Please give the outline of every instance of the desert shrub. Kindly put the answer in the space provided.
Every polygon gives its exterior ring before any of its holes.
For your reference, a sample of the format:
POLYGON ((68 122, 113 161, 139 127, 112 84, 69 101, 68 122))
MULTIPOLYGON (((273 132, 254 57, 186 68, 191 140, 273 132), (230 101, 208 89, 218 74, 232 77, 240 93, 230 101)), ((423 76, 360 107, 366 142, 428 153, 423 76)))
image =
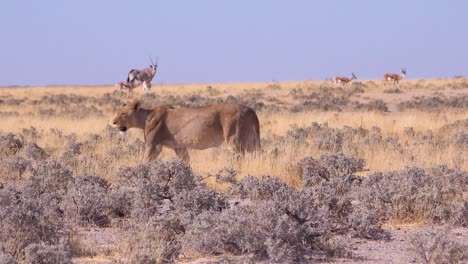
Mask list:
POLYGON ((34 243, 27 246, 25 250, 25 259, 24 263, 27 264, 72 264, 71 256, 71 250, 62 244, 56 245, 45 245, 34 243))
POLYGON ((63 210, 64 210, 66 219, 72 225, 76 224, 81 226, 94 225, 101 227, 110 225, 110 222, 108 216, 110 212, 109 206, 107 202, 109 183, 103 178, 96 176, 82 176, 78 177, 75 177, 69 187, 64 199, 61 204, 63 210))
POLYGON ((0 159, 0 171, 1 171, 3 175, 5 180, 14 180, 21 179, 23 175, 27 170, 31 168, 31 161, 27 160, 20 156, 15 155, 6 158, 3 160, 0 159))
POLYGON ((134 194, 136 189, 127 187, 114 184, 115 185, 111 185, 108 198, 107 203, 109 207, 110 213, 111 216, 124 217, 129 217, 131 214, 134 194))
POLYGON ((66 143, 61 153, 58 158, 59 161, 66 166, 74 170, 77 166, 82 165, 79 163, 81 163, 78 157, 81 153, 81 148, 82 150, 83 143, 77 142, 76 135, 72 134, 65 137, 66 143))
POLYGON ((10 156, 16 154, 23 146, 23 142, 19 139, 12 133, 8 133, 6 134, 0 133, 0 153, 2 153, 2 156, 10 156))
MULTIPOLYGON (((316 187, 318 183, 329 182, 335 178, 340 181, 348 183, 359 182, 359 178, 355 176, 356 172, 360 171, 364 168, 365 164, 363 159, 345 156, 343 153, 339 153, 337 154, 326 154, 321 156, 319 160, 315 160, 310 157, 303 158, 299 163, 302 173, 303 187, 316 187)), ((342 194, 351 190, 350 186, 349 188, 344 187, 342 188, 336 188, 342 194)))
POLYGON ((207 254, 211 255, 227 253, 236 255, 247 254, 253 254, 257 260, 269 258, 274 261, 290 262, 301 258, 307 249, 312 247, 312 239, 297 221, 291 221, 290 217, 283 211, 279 209, 277 204, 271 201, 258 202, 253 205, 241 205, 219 212, 207 211, 202 213, 187 227, 186 232, 182 240, 184 251, 194 251, 200 254, 207 254))
POLYGON ((356 172, 360 171, 364 168, 365 164, 364 160, 358 158, 348 157, 340 153, 334 154, 322 155, 319 160, 308 157, 302 159, 299 163, 302 178, 303 192, 309 192, 308 199, 322 217, 322 221, 323 225, 333 226, 338 231, 351 234, 353 236, 371 239, 387 239, 389 236, 381 227, 377 213, 374 208, 363 206, 358 199, 355 198, 355 192, 359 191, 362 179, 356 176, 356 172))
POLYGON ((0 203, 1 207, 0 214, 0 237, 3 237, 0 241, 0 251, 4 252, 16 257, 23 256, 25 247, 32 243, 57 244, 62 236, 66 236, 66 232, 63 226, 59 204, 60 197, 53 193, 50 193, 43 189, 41 193, 34 192, 32 185, 22 186, 9 184, 5 184, 0 190, 0 203))
POLYGON ((192 189, 188 190, 183 190, 176 194, 172 200, 172 203, 183 224, 190 221, 197 215, 205 211, 212 210, 216 210, 220 211, 227 207, 227 202, 225 198, 214 191, 208 188, 203 184, 199 184, 192 189))
POLYGON ((382 92, 389 94, 398 94, 403 92, 398 88, 389 88, 387 89, 386 89, 382 92))
POLYGON ((461 226, 466 228, 467 226, 468 228, 468 202, 465 202, 455 207, 454 212, 453 221, 451 222, 455 225, 461 226))
POLYGON ((121 260, 121 263, 140 263, 144 264, 161 263, 174 263, 181 252, 181 245, 179 235, 180 229, 178 225, 173 223, 171 225, 166 222, 166 224, 162 225, 156 221, 152 220, 148 222, 132 226, 127 234, 125 244, 125 254, 126 258, 121 260))
POLYGON ((327 122, 321 125, 315 122, 314 122, 308 127, 298 127, 294 126, 286 132, 286 140, 291 141, 295 144, 307 145, 309 142, 319 149, 319 150, 331 152, 338 152, 342 150, 343 140, 344 135, 342 130, 331 128, 329 128, 327 122))
POLYGON ((69 185, 73 178, 72 172, 68 169, 64 167, 61 163, 55 160, 49 161, 41 161, 36 163, 32 170, 32 175, 28 181, 28 186, 34 194, 40 194, 44 192, 52 193, 56 193, 62 196, 66 193, 69 185))
POLYGON ((290 139, 294 142, 297 142, 297 144, 302 144, 306 143, 306 141, 309 135, 310 132, 311 134, 311 127, 298 127, 294 125, 286 132, 286 138, 290 139))
POLYGON ((278 83, 270 83, 272 84, 268 84, 265 88, 265 89, 276 90, 281 90, 282 88, 280 84, 278 83))
POLYGON ((42 138, 42 133, 37 130, 38 129, 33 126, 30 126, 30 128, 23 128, 20 136, 22 139, 22 141, 26 141, 28 140, 34 142, 36 142, 41 136, 42 138))
POLYGON ((336 96, 330 93, 312 93, 311 95, 306 97, 307 99, 298 104, 292 106, 290 110, 293 112, 311 111, 315 110, 328 111, 342 111, 349 103, 348 97, 341 95, 336 96))
POLYGON ((468 128, 468 119, 464 119, 462 120, 458 120, 452 123, 445 125, 439 129, 439 133, 448 133, 450 136, 459 132, 466 131, 468 128))
POLYGON ((230 189, 230 195, 238 197, 242 199, 248 199, 256 201, 265 200, 279 200, 288 198, 294 190, 283 182, 276 178, 269 176, 264 176, 260 179, 252 176, 246 176, 240 181, 236 184, 230 189))
POLYGON ((56 113, 57 111, 55 109, 51 108, 41 108, 43 107, 39 108, 37 112, 40 115, 38 116, 45 117, 49 117, 49 118, 57 115, 56 113))
POLYGON ((217 183, 226 183, 235 184, 237 181, 236 177, 238 172, 232 168, 230 167, 226 167, 214 174, 217 183))
POLYGON ((110 93, 105 93, 100 97, 95 100, 96 104, 100 106, 105 106, 109 108, 111 109, 109 110, 115 111, 120 107, 122 106, 123 102, 122 100, 111 95, 113 94, 110 93))
POLYGON ((384 112, 388 112, 388 108, 385 102, 384 101, 379 99, 380 100, 372 100, 365 104, 357 102, 353 102, 353 109, 358 110, 375 111, 384 112))
POLYGON ((17 263, 16 259, 12 257, 12 256, 8 254, 4 254, 0 253, 0 264, 17 264, 17 263))
POLYGON ((450 109, 464 109, 468 108, 468 96, 464 95, 465 96, 459 96, 447 97, 443 96, 423 97, 425 96, 420 97, 416 97, 410 101, 401 102, 397 105, 399 110, 411 109, 415 109, 429 111, 433 110, 450 109))
POLYGON ((27 142, 29 143, 24 144, 22 151, 23 152, 25 157, 32 160, 43 160, 47 158, 49 156, 44 149, 38 146, 37 144, 27 142))
POLYGON ((347 89, 346 92, 349 96, 356 94, 364 93, 365 91, 364 89, 368 87, 367 85, 361 82, 353 82, 352 85, 351 89, 347 89))
POLYGON ((316 138, 314 143, 317 145, 318 149, 325 151, 337 152, 341 151, 343 142, 343 134, 341 131, 332 129, 329 133, 321 133, 319 134, 321 135, 316 138))
POLYGON ((440 229, 436 230, 432 230, 424 232, 420 232, 412 237, 410 241, 410 248, 412 251, 418 258, 421 263, 429 264, 434 263, 465 263, 468 259, 468 252, 466 251, 466 247, 450 237, 450 231, 447 229, 440 229))
POLYGON ((185 163, 179 160, 173 160, 168 162, 162 161, 157 161, 149 163, 142 163, 136 166, 122 168, 118 171, 116 185, 112 186, 111 196, 114 212, 132 216, 128 242, 129 257, 126 261, 133 263, 172 263, 180 253, 183 232, 196 216, 201 213, 212 210, 218 212, 225 208, 227 204, 223 196, 210 189, 200 182, 185 163))
POLYGON ((418 218, 423 218, 434 223, 441 223, 450 221, 456 213, 454 207, 457 201, 461 201, 464 193, 467 189, 467 173, 459 170, 448 169, 447 167, 439 167, 427 172, 418 168, 407 168, 401 171, 385 173, 375 173, 369 176, 364 179, 359 193, 361 201, 368 206, 375 209, 381 219, 393 219, 410 220, 418 218))
POLYGON ((197 179, 187 164, 178 159, 170 161, 156 161, 148 163, 142 163, 132 167, 126 167, 119 169, 116 175, 117 183, 121 186, 131 186, 132 190, 125 187, 113 187, 112 197, 126 201, 123 205, 114 207, 113 211, 119 214, 127 214, 130 206, 131 216, 140 219, 148 219, 152 217, 160 215, 169 210, 174 210, 185 219, 189 220, 201 211, 214 209, 219 210, 227 206, 223 197, 207 187, 197 179))
POLYGON ((49 94, 51 95, 47 95, 43 96, 40 100, 35 100, 31 101, 32 104, 37 105, 41 104, 42 105, 50 105, 67 106, 73 104, 81 104, 86 102, 89 97, 73 94, 49 94))
POLYGON ((201 255, 207 255, 227 254, 251 256, 255 260, 267 260, 275 263, 300 261, 318 251, 324 252, 329 256, 345 254, 344 245, 332 242, 335 225, 330 222, 330 218, 316 209, 313 191, 309 188, 298 190, 289 186, 275 178, 268 176, 258 178, 247 176, 232 186, 228 193, 231 198, 231 206, 221 210, 206 210, 194 217, 192 221, 186 224, 185 233, 182 239, 183 250, 201 255), (338 250, 342 246, 343 250, 338 250))

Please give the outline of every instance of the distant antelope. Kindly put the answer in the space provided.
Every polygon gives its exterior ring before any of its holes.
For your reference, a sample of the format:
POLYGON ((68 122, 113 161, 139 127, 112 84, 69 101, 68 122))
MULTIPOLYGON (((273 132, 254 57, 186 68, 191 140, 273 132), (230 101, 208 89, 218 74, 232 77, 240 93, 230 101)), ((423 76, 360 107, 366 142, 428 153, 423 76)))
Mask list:
POLYGON ((388 84, 386 83, 391 83, 395 85, 395 84, 399 86, 399 81, 406 77, 406 69, 403 68, 400 75, 392 73, 388 73, 384 74, 384 85, 388 84))
POLYGON ((357 78, 354 73, 352 73, 352 77, 350 78, 339 76, 337 76, 333 77, 333 87, 334 87, 339 84, 343 84, 343 86, 345 86, 349 83, 353 81, 354 79, 358 79, 357 78))
POLYGON ((124 90, 128 90, 131 95, 133 95, 133 89, 134 89, 138 86, 135 83, 131 82, 117 82, 115 85, 116 90, 122 91, 124 90))
POLYGON ((151 88, 151 82, 157 71, 158 63, 158 57, 155 64, 151 58, 150 57, 151 63, 151 64, 148 68, 142 69, 144 70, 133 69, 129 71, 127 79, 127 83, 131 83, 135 85, 135 87, 142 83, 144 90, 145 93, 149 91, 151 88))

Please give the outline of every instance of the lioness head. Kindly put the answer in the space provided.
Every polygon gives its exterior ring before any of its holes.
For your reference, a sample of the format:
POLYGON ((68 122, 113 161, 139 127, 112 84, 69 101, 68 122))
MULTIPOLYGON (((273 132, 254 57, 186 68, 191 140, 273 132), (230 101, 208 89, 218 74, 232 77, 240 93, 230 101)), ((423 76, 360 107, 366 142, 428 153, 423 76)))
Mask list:
POLYGON ((141 103, 139 101, 135 101, 129 104, 124 104, 117 114, 113 121, 113 125, 118 128, 120 133, 123 134, 127 131, 127 129, 134 127, 140 127, 142 126, 141 121, 142 123, 142 114, 140 111, 139 112, 141 103))

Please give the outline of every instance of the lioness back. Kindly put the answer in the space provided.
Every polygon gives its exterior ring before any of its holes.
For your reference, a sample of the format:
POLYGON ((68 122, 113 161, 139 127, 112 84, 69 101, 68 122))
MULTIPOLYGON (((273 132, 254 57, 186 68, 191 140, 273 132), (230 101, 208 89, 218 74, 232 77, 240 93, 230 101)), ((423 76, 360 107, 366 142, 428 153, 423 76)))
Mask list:
POLYGON ((225 142, 232 148, 237 151, 253 151, 260 147, 260 139, 259 122, 256 114, 254 110, 246 106, 238 104, 214 104, 201 107, 191 108, 167 109, 166 123, 169 131, 174 137, 175 141, 179 142, 181 146, 196 149, 204 149, 218 146, 225 142))

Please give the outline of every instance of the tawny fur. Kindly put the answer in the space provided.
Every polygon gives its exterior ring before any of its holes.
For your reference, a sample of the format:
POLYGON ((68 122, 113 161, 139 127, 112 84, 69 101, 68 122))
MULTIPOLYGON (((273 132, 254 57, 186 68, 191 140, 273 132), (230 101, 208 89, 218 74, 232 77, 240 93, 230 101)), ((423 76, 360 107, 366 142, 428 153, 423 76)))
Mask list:
POLYGON ((349 82, 350 84, 354 79, 358 79, 357 78, 353 72, 351 78, 341 76, 337 76, 333 77, 333 87, 337 86, 339 84, 343 84, 343 86, 347 86, 349 82))
POLYGON ((400 75, 392 73, 388 73, 384 74, 384 85, 388 84, 386 83, 390 83, 394 84, 399 85, 399 81, 406 77, 406 69, 402 69, 402 73, 400 75))
POLYGON ((118 82, 115 84, 116 90, 122 91, 124 90, 128 90, 130 94, 133 94, 133 90, 138 86, 133 83, 129 82, 118 82))
POLYGON ((255 111, 246 106, 238 104, 217 104, 194 108, 175 108, 167 106, 144 107, 140 102, 136 101, 121 108, 113 122, 118 129, 123 132, 132 127, 143 129, 145 141, 145 161, 155 160, 164 147, 172 148, 180 158, 188 162, 189 156, 187 149, 204 149, 218 147, 224 142, 233 150, 238 153, 251 152, 260 149, 260 130, 259 121, 255 111))
POLYGON ((127 82, 135 85, 135 87, 142 83, 144 90, 145 93, 149 91, 151 88, 151 82, 153 79, 157 71, 158 63, 154 64, 152 63, 149 67, 142 70, 134 69, 130 70, 127 77, 127 82))

